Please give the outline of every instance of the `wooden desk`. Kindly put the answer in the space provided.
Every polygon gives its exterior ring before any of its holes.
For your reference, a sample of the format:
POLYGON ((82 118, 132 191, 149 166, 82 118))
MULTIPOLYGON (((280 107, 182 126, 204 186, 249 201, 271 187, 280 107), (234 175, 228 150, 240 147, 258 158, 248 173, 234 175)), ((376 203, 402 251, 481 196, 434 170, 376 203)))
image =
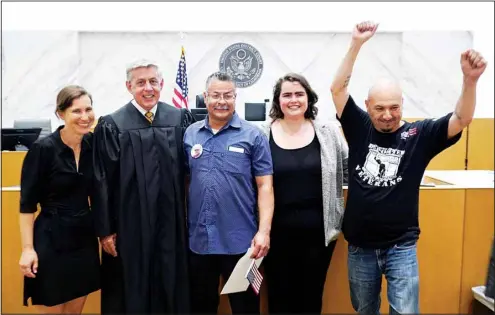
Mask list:
MULTIPOLYGON (((474 171, 459 171, 439 172, 429 171, 425 174, 446 182, 455 182, 452 186, 423 187, 420 191, 419 215, 421 234, 418 244, 418 255, 420 278, 420 312, 425 313, 467 313, 473 300, 470 288, 484 282, 493 234, 494 205, 493 180, 486 184, 487 174, 474 171)), ((21 249, 18 219, 19 192, 17 188, 10 191, 2 189, 2 302, 2 313, 33 313, 36 309, 22 307, 22 278, 18 265, 21 249)), ((323 313, 354 313, 350 301, 347 273, 347 245, 341 234, 338 241, 327 276, 323 302, 323 313)), ((97 292, 90 295, 83 312, 88 313, 99 313, 100 294, 97 292)), ((388 313, 385 282, 383 282, 381 312, 388 313)), ((227 297, 222 296, 219 308, 220 313, 230 313, 227 297)), ((263 285, 261 294, 262 304, 262 313, 267 314, 267 304, 266 289, 263 285)))
MULTIPOLYGON (((468 313, 468 307, 473 301, 471 287, 480 283, 484 283, 494 230, 493 231, 494 210, 493 182, 491 173, 471 171, 428 171, 424 174, 430 176, 438 183, 447 182, 453 185, 439 185, 435 187, 422 187, 420 191, 419 214, 421 233, 418 245, 418 256, 420 279, 420 313, 468 313)), ((341 234, 337 243, 327 275, 322 308, 322 313, 333 314, 355 313, 351 305, 347 273, 347 243, 341 234)), ((380 313, 388 313, 388 304, 385 279, 383 282, 381 296, 382 301, 380 313)), ((262 286, 262 313, 268 315, 266 291, 262 286)), ((230 313, 227 299, 222 296, 219 313, 230 313)))
MULTIPOLYGON (((454 184, 448 186, 422 187, 420 191, 419 214, 421 233, 418 245, 418 256, 420 279, 420 313, 467 313, 462 303, 470 304, 473 300, 471 291, 472 283, 483 283, 485 277, 493 232, 493 182, 489 175, 482 172, 450 171, 428 171, 424 174, 437 179, 436 182, 445 182, 454 184), (483 222, 481 229, 475 228, 483 222)), ((322 308, 322 313, 333 314, 355 313, 351 305, 347 275, 347 243, 341 234, 337 243, 327 275, 322 308)), ((383 279, 381 297, 382 301, 380 313, 388 313, 388 303, 386 291, 386 283, 383 279)), ((262 313, 268 315, 266 291, 262 287, 262 313)), ((219 313, 229 313, 230 309, 226 298, 222 298, 219 313)))
POLYGON ((494 236, 494 199, 493 190, 475 190, 466 190, 466 208, 464 220, 463 259, 462 269, 461 296, 459 313, 463 314, 472 313, 473 299, 472 288, 481 284, 485 284, 487 273, 492 243, 494 236))
POLYGON ((27 152, 25 151, 11 151, 13 152, 5 151, 1 151, 1 159, 2 187, 16 186, 20 185, 20 180, 22 165, 25 156, 27 152))

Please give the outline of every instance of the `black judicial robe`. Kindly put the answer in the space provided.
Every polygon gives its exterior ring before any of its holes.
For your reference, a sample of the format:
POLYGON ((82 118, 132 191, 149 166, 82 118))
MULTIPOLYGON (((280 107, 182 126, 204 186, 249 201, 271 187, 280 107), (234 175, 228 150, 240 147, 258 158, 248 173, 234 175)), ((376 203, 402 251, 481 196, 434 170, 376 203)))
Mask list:
POLYGON ((100 118, 94 132, 94 166, 97 191, 92 206, 94 212, 98 236, 103 237, 117 232, 117 255, 116 259, 102 251, 102 276, 101 307, 102 314, 115 313, 189 313, 189 283, 187 271, 187 237, 185 213, 183 135, 185 130, 194 120, 190 112, 184 109, 178 109, 167 104, 159 102, 153 122, 150 124, 131 102, 111 114, 100 118))

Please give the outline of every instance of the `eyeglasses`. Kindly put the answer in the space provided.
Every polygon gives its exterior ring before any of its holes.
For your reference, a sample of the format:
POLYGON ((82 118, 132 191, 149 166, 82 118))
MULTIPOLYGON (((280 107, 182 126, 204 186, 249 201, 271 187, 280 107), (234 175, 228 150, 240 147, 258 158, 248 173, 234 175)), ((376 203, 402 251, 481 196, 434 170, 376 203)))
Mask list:
POLYGON ((210 95, 209 93, 206 93, 208 97, 215 101, 219 101, 222 99, 226 101, 231 101, 235 99, 236 95, 235 93, 230 92, 228 93, 222 94, 214 93, 210 95))

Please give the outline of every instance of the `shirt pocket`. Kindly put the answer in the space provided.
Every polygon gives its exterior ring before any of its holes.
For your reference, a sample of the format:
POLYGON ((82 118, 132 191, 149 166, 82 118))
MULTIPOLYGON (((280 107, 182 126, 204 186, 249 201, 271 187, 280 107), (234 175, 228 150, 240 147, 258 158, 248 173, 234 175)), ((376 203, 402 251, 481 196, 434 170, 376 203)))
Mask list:
POLYGON ((251 174, 251 161, 249 155, 244 153, 234 152, 227 151, 221 154, 222 158, 222 169, 227 172, 239 174, 251 174))

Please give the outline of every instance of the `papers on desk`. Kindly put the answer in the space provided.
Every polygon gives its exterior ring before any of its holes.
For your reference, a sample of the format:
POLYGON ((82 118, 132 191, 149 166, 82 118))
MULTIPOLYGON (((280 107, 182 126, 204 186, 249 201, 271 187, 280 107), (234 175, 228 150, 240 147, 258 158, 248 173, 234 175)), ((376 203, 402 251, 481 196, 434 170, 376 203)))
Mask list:
POLYGON ((424 187, 435 187, 435 183, 429 182, 426 181, 425 176, 424 175, 422 179, 421 180, 421 184, 420 182, 419 186, 424 187))
MULTIPOLYGON (((249 270, 254 259, 250 258, 250 256, 252 253, 252 248, 250 248, 244 256, 240 258, 233 271, 230 277, 225 284, 220 294, 226 294, 239 292, 243 292, 247 290, 250 284, 246 277, 249 270)), ((258 269, 261 264, 263 257, 254 261, 258 269)))
POLYGON ((433 183, 425 183, 423 182, 419 185, 422 187, 435 187, 437 186, 433 183))
POLYGON ((437 186, 435 184, 431 182, 427 182, 426 183, 425 178, 423 175, 423 177, 420 184, 421 187, 433 187, 437 186))

